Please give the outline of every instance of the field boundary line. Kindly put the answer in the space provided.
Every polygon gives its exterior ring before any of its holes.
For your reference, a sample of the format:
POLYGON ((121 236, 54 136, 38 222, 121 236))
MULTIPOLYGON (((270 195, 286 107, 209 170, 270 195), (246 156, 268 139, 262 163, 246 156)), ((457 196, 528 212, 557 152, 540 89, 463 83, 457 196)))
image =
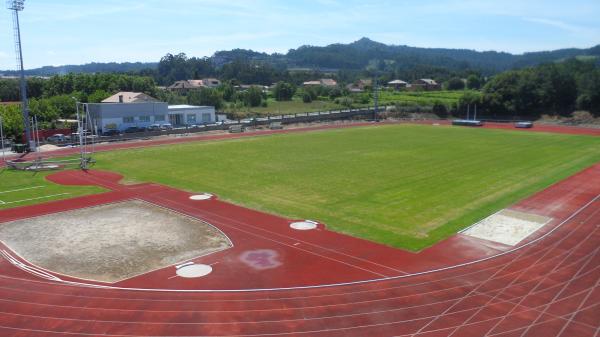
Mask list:
POLYGON ((7 202, 2 203, 4 204, 11 204, 23 202, 28 201, 36 200, 54 197, 57 196, 68 195, 71 193, 64 192, 66 193, 62 193, 44 196, 40 197, 24 199, 15 201, 7 202))
POLYGON ((36 186, 24 188, 16 189, 15 190, 1 191, 0 194, 3 194, 16 192, 26 190, 41 188, 46 187, 42 185, 38 186, 36 186))

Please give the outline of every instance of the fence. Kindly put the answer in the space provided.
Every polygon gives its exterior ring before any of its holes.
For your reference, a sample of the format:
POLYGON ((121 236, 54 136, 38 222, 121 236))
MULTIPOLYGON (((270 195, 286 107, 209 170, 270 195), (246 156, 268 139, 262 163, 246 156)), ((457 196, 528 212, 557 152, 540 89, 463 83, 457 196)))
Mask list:
MULTIPOLYGON (((375 109, 370 107, 355 109, 321 111, 262 117, 242 119, 235 121, 230 121, 219 124, 211 124, 200 126, 195 126, 176 128, 169 130, 149 130, 140 132, 111 136, 103 136, 96 140, 98 142, 113 142, 149 138, 164 135, 176 135, 205 132, 219 130, 228 130, 231 126, 238 125, 249 127, 265 126, 275 122, 283 124, 306 123, 323 121, 342 120, 346 120, 356 118, 362 116, 369 119, 378 117, 387 107, 382 106, 377 109, 377 114, 375 114, 375 109)), ((71 140, 67 142, 52 143, 58 145, 77 145, 77 140, 71 140)))

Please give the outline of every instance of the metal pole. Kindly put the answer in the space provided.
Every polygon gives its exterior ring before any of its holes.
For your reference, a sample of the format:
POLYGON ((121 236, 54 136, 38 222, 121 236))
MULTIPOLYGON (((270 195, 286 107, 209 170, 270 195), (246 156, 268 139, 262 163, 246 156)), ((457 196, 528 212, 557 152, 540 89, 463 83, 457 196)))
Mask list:
POLYGON ((377 121, 378 101, 378 92, 377 83, 377 79, 375 76, 374 81, 374 115, 373 117, 374 121, 377 121))
POLYGON ((84 162, 83 143, 82 132, 82 128, 79 110, 79 106, 80 102, 76 101, 76 111, 78 130, 79 139, 80 153, 80 165, 83 169, 85 165, 84 162))
POLYGON ((29 112, 27 98, 26 88, 26 84, 23 61, 22 51, 21 36, 20 31, 18 10, 15 9, 13 12, 13 16, 15 24, 16 41, 16 45, 18 54, 20 71, 20 88, 22 104, 22 112, 24 124, 25 133, 27 148, 31 150, 31 132, 29 122, 29 112))
POLYGON ((97 135, 97 126, 94 119, 91 118, 91 115, 89 111, 89 107, 88 103, 84 103, 84 105, 86 113, 87 118, 91 132, 91 153, 93 154, 95 150, 95 135, 97 135))
POLYGON ((2 153, 2 159, 4 163, 6 161, 5 156, 4 138, 3 131, 3 120, 1 114, 0 117, 0 142, 2 153))
POLYGON ((468 103, 467 108, 467 120, 471 119, 468 117, 470 117, 470 113, 469 109, 470 111, 470 106, 468 103))
POLYGON ((36 151, 38 160, 40 159, 39 144, 39 130, 38 125, 37 116, 33 116, 32 121, 33 119, 33 139, 35 150, 36 151))
POLYGON ((477 114, 477 106, 475 103, 474 112, 474 120, 478 119, 476 118, 477 114))

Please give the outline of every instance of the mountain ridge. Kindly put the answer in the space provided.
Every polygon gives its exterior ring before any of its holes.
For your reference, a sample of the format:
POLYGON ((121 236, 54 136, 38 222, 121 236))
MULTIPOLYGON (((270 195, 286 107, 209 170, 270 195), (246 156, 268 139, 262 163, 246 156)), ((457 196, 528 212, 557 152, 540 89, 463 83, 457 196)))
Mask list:
MULTIPOLYGON (((456 70, 473 69, 489 75, 508 70, 538 65, 542 63, 555 62, 574 57, 586 57, 600 60, 600 44, 589 48, 566 48, 548 51, 529 52, 517 54, 499 51, 478 51, 471 49, 434 48, 414 47, 403 45, 386 44, 364 37, 348 44, 338 43, 322 46, 302 45, 283 54, 279 53, 272 54, 246 49, 235 49, 215 52, 209 59, 218 67, 236 60, 263 62, 290 69, 299 68, 338 70, 375 70, 388 71, 401 70, 424 65, 456 70)), ((26 70, 26 75, 46 76, 69 73, 139 72, 145 69, 156 69, 159 62, 111 62, 105 63, 93 62, 88 64, 78 65, 50 66, 26 70)), ((6 75, 16 74, 16 71, 0 71, 6 75)))

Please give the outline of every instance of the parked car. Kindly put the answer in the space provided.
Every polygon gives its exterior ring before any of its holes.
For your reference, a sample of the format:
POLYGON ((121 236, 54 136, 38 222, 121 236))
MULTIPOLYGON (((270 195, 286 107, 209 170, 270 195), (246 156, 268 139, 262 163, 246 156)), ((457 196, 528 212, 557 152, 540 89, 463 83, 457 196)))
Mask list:
POLYGON ((68 140, 66 136, 63 134, 55 134, 53 135, 48 137, 45 139, 49 142, 64 142, 68 140))
POLYGON ((170 123, 166 123, 161 125, 161 129, 166 130, 172 130, 173 128, 173 127, 170 123))
POLYGON ((154 124, 150 125, 147 129, 147 130, 152 131, 158 131, 162 129, 160 124, 154 124))
POLYGON ((144 131, 144 129, 139 127, 133 126, 131 127, 129 127, 124 130, 124 133, 133 133, 140 132, 144 131))
POLYGON ((528 121, 523 121, 525 122, 519 122, 515 123, 515 128, 531 128, 533 127, 533 123, 528 121))
POLYGON ((121 134, 119 130, 115 129, 108 129, 102 132, 102 136, 109 136, 107 137, 113 136, 117 136, 121 134))

